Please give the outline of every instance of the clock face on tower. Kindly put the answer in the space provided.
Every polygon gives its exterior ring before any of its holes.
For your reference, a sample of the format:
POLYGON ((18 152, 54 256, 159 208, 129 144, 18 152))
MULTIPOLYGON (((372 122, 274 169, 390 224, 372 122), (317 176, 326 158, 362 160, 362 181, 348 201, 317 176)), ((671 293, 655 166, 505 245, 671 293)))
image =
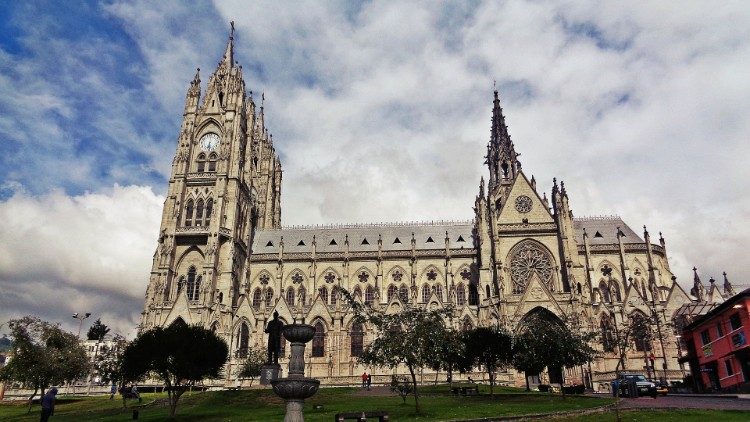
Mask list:
POLYGON ((214 151, 219 143, 219 136, 214 133, 207 133, 201 138, 199 143, 202 150, 205 151, 214 151))

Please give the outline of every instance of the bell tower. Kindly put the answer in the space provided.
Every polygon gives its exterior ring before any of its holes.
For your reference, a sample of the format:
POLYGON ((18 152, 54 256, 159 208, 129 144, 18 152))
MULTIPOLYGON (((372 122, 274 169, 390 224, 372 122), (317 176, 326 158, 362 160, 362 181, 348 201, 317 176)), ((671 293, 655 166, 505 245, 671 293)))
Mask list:
POLYGON ((241 67, 234 59, 234 26, 233 22, 226 48, 214 72, 208 78, 205 95, 201 96, 200 68, 196 73, 187 91, 183 115, 161 220, 161 225, 141 322, 141 329, 170 324, 179 318, 188 323, 210 327, 220 333, 226 333, 232 316, 241 297, 247 294, 245 276, 251 242, 256 229, 280 227, 280 203, 281 165, 264 122, 263 105, 258 113, 251 93, 246 93, 241 67))

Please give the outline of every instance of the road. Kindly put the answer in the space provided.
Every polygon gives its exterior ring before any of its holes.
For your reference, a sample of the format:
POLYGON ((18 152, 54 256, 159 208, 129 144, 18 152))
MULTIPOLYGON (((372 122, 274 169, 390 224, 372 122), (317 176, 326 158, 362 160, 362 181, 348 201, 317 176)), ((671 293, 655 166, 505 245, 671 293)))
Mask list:
POLYGON ((745 410, 750 411, 750 400, 746 399, 739 399, 708 397, 682 396, 671 396, 660 396, 655 399, 648 397, 641 397, 632 399, 628 398, 623 398, 621 404, 621 408, 635 408, 648 409, 653 408, 704 409, 739 410, 745 410))

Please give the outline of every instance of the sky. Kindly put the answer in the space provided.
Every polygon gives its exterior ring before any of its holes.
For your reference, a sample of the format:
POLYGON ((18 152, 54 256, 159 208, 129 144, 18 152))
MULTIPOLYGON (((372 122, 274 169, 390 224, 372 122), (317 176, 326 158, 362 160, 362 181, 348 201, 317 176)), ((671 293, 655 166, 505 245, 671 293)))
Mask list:
POLYGON ((535 175, 540 191, 550 192, 553 176, 565 182, 574 216, 619 215, 637 232, 646 224, 653 237, 663 232, 672 269, 682 286, 691 286, 694 265, 705 282, 726 272, 735 284, 750 284, 750 264, 744 247, 750 238, 750 65, 750 3, 743 1, 705 2, 531 1, 403 2, 244 2, 240 1, 80 2, 5 2, 0 9, 0 253, 0 323, 30 313, 77 331, 74 312, 90 312, 121 334, 132 337, 140 317, 187 89, 198 67, 205 82, 224 52, 231 19, 235 22, 235 53, 256 103, 264 92, 266 120, 283 165, 282 218, 283 225, 452 219, 471 220, 489 135, 493 85, 499 90, 504 113, 526 175, 535 175))

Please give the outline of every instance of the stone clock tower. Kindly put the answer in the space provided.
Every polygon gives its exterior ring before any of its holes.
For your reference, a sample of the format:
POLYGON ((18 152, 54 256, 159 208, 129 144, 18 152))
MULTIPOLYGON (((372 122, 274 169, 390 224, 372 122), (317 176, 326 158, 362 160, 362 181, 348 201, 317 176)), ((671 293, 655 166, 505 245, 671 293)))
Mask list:
POLYGON ((233 59, 233 25, 225 52, 214 73, 209 77, 205 94, 201 97, 201 80, 197 72, 186 94, 185 106, 160 227, 140 329, 168 325, 180 319, 189 324, 199 324, 227 337, 231 343, 230 328, 237 307, 246 291, 250 247, 256 230, 280 228, 280 193, 282 172, 280 162, 264 123, 263 106, 257 111, 251 95, 246 94, 241 67, 233 59))

